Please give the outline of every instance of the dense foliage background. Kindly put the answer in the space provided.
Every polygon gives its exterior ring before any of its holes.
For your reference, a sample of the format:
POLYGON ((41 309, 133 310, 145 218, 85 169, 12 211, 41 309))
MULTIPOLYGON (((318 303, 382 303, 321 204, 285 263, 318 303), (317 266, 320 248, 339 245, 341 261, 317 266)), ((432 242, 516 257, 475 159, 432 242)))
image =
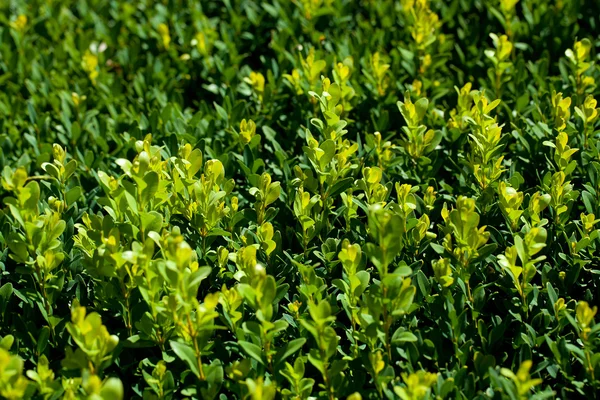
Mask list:
POLYGON ((455 399, 594 398, 600 386, 600 325, 594 322, 599 296, 600 148, 597 97, 600 2, 593 0, 214 0, 4 0, 0 6, 0 397, 8 399, 217 399, 455 399))

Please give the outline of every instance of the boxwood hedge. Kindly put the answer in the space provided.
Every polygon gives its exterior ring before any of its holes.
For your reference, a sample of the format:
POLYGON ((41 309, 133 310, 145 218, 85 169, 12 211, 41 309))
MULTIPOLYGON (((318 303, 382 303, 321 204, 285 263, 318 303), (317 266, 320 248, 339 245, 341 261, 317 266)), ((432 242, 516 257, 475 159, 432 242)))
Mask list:
POLYGON ((3 0, 0 5, 0 395, 3 399, 411 399, 556 399, 594 398, 600 386, 600 324, 595 324, 600 284, 599 226, 600 196, 599 86, 600 2, 586 0, 3 0))

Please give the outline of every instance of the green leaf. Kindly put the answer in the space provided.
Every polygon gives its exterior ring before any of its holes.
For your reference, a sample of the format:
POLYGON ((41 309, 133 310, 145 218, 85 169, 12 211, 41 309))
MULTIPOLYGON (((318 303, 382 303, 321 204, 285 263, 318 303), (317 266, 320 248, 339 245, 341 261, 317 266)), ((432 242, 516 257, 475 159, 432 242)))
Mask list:
POLYGON ((344 192, 352 186, 353 182, 353 178, 349 177, 348 178, 344 178, 336 181, 335 183, 329 190, 328 196, 331 198, 335 198, 340 193, 344 192))
POLYGON ((227 111, 225 111, 225 109, 216 103, 213 103, 218 115, 219 115, 221 119, 227 122, 229 119, 229 117, 227 111))
POLYGON ((594 208, 595 202, 595 200, 593 195, 587 191, 583 191, 582 194, 582 200, 585 206, 587 214, 588 213, 595 213, 596 211, 595 206, 594 208))
POLYGON ((103 399, 107 399, 122 400, 124 395, 124 390, 122 382, 116 378, 108 378, 104 383, 100 391, 100 395, 103 399))
POLYGON ((157 232, 161 232, 163 223, 163 216, 159 213, 155 211, 152 211, 148 213, 144 212, 140 212, 141 227, 142 231, 146 234, 151 231, 157 232))
POLYGON ((265 198, 265 204, 268 205, 272 204, 274 202, 279 198, 281 190, 280 182, 274 182, 269 185, 265 198))
POLYGON ((49 327, 45 326, 40 330, 40 333, 37 340, 37 354, 43 354, 49 342, 50 331, 49 327))
POLYGON ((197 358, 195 353, 192 347, 186 344, 174 341, 170 341, 170 345, 172 349, 179 358, 186 363, 195 376, 199 378, 200 376, 200 372, 197 358))
POLYGON ((407 342, 414 342, 418 341, 418 339, 413 333, 406 331, 403 327, 399 327, 394 333, 391 340, 392 344, 397 345, 407 342))
POLYGON ((12 346, 14 342, 14 338, 15 339, 13 335, 5 335, 0 341, 0 348, 1 348, 8 351, 12 346))
POLYGON ((159 178, 157 173, 153 171, 149 171, 151 172, 146 173, 143 180, 145 184, 145 186, 142 190, 141 194, 141 198, 144 205, 149 203, 153 198, 157 192, 158 188, 159 178))
POLYGON ((260 363, 260 364, 265 365, 265 364, 262 358, 262 350, 256 345, 250 342, 240 340, 238 343, 243 350, 251 357, 253 358, 260 363))
POLYGON ((290 356, 299 351, 306 342, 306 338, 298 338, 290 341, 282 348, 278 352, 275 358, 276 360, 276 365, 281 363, 290 356))
POLYGON ((76 202, 81 196, 82 195, 82 191, 81 187, 77 186, 75 186, 67 191, 65 196, 66 200, 67 206, 69 206, 76 202))
POLYGON ((11 296, 12 296, 13 292, 13 287, 12 283, 8 282, 3 285, 0 289, 0 314, 4 314, 6 310, 11 296))
POLYGON ((549 298, 552 306, 558 301, 558 296, 555 290, 550 282, 547 282, 546 286, 549 298))
POLYGON ((323 154, 319 160, 319 166, 323 171, 331 161, 335 155, 336 151, 336 144, 332 140, 328 139, 319 146, 323 150, 323 154))

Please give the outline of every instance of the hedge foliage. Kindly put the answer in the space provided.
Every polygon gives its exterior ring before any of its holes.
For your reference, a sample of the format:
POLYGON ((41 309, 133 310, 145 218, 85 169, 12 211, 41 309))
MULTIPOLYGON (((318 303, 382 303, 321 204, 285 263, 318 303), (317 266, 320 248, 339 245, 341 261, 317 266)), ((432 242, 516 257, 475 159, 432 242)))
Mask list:
POLYGON ((600 386, 600 324, 595 323, 599 293, 600 148, 597 97, 600 2, 587 0, 3 0, 0 5, 0 395, 4 399, 403 399, 457 399, 594 398, 600 386))

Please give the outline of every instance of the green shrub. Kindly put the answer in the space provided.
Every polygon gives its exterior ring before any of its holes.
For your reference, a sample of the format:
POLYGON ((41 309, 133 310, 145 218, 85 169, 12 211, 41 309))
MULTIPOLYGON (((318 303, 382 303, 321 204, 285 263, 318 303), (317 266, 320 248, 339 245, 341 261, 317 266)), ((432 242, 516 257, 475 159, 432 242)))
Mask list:
POLYGON ((5 0, 0 8, 0 398, 13 399, 403 399, 456 399, 593 398, 600 387, 600 324, 594 323, 600 296, 600 152, 598 36, 600 5, 594 0, 265 0, 5 0))

